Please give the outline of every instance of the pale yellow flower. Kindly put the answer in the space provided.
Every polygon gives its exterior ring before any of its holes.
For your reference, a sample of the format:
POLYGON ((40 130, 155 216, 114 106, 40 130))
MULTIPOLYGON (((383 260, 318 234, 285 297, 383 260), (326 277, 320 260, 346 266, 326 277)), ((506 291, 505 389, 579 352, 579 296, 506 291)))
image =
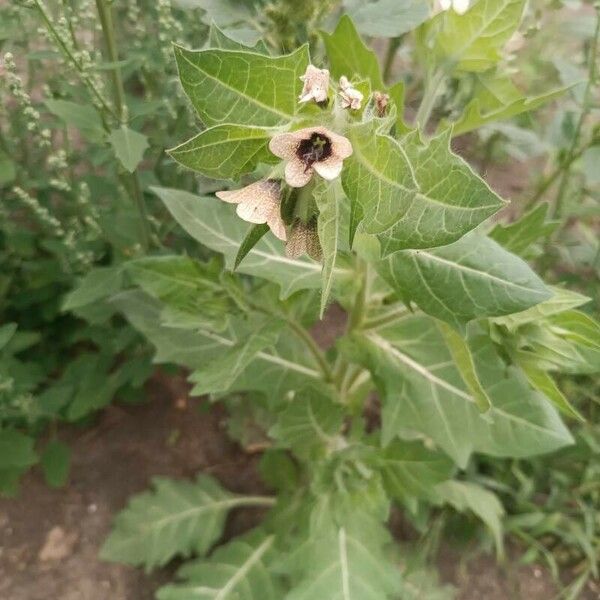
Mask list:
POLYGON ((305 223, 298 218, 293 224, 290 231, 286 245, 286 254, 289 258, 296 259, 306 254, 317 261, 322 261, 322 251, 318 236, 316 220, 305 223))
POLYGON ((237 204, 236 213, 242 219, 250 223, 259 224, 267 223, 272 233, 282 241, 286 241, 286 229, 280 213, 280 185, 278 181, 270 179, 258 181, 240 189, 216 192, 218 198, 228 203, 237 204))
POLYGON ((361 108, 363 98, 363 94, 352 86, 346 77, 342 76, 339 81, 340 89, 339 93, 342 100, 341 104, 342 108, 349 108, 353 110, 357 110, 361 108))
POLYGON ((318 103, 327 101, 330 75, 328 69, 319 69, 312 65, 308 65, 304 75, 300 77, 304 84, 302 92, 299 97, 299 102, 304 103, 313 100, 318 103))
POLYGON ((340 175, 343 164, 343 160, 352 154, 352 146, 348 139, 323 127, 312 127, 288 133, 278 134, 271 139, 269 146, 272 153, 288 162, 285 167, 285 180, 291 187, 302 187, 309 183, 314 171, 325 179, 332 180, 340 175))

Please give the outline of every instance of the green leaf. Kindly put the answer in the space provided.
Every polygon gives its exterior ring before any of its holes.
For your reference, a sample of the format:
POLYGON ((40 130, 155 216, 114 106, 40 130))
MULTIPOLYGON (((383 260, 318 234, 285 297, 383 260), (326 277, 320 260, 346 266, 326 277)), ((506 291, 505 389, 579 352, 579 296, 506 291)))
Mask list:
POLYGON ((343 232, 342 221, 342 206, 345 199, 342 189, 338 182, 328 183, 320 179, 313 192, 317 207, 319 211, 318 224, 318 233, 323 255, 322 286, 320 315, 322 319, 333 286, 335 265, 342 241, 343 232))
POLYGON ((494 66, 501 58, 500 50, 518 28, 521 21, 525 5, 525 0, 479 0, 462 16, 451 10, 440 14, 432 24, 434 31, 434 51, 440 63, 450 62, 460 70, 474 72, 482 72, 494 66))
POLYGON ((313 600, 317 599, 338 600, 390 600, 397 597, 401 586, 400 571, 386 555, 384 548, 390 541, 388 532, 382 525, 372 520, 359 519, 357 514, 355 519, 340 526, 329 523, 324 524, 320 531, 309 539, 297 556, 296 569, 302 570, 303 576, 289 594, 285 596, 285 600, 313 600))
POLYGON ((17 330, 17 323, 7 323, 4 325, 0 326, 0 350, 2 350, 9 342, 17 330))
MULTIPOLYGON (((237 217, 233 208, 213 197, 199 197, 186 192, 165 188, 152 188, 165 204, 173 216, 190 235, 207 247, 224 255, 227 268, 232 270, 238 252, 240 241, 246 236, 246 223, 237 217)), ((238 267, 238 271, 267 279, 280 285, 282 297, 286 297, 301 289, 317 289, 321 287, 320 276, 321 265, 307 258, 291 259, 285 256, 284 247, 278 240, 270 236, 264 238, 249 252, 246 258, 238 267)))
POLYGON ((436 489, 439 504, 446 503, 451 505, 457 510, 462 512, 469 510, 476 514, 487 526, 493 535, 498 555, 503 557, 503 536, 502 519, 504 515, 504 508, 495 494, 476 484, 470 482, 454 481, 448 481, 438 485, 436 489))
POLYGON ((103 560, 114 561, 134 565, 143 565, 148 569, 163 565, 176 556, 186 557, 192 554, 205 555, 222 533, 228 511, 236 507, 264 503, 264 499, 234 495, 226 491, 211 477, 200 474, 194 482, 180 481, 158 478, 153 479, 154 490, 134 496, 129 502, 129 506, 117 516, 113 530, 101 549, 100 555, 103 560))
POLYGON ((4 151, 0 150, 0 187, 6 186, 14 181, 16 177, 16 164, 4 151))
POLYGON ((266 56, 252 52, 231 50, 209 49, 193 51, 175 45, 175 54, 183 87, 203 122, 209 126, 224 123, 250 123, 254 126, 275 126, 287 122, 294 117, 299 107, 297 97, 301 90, 300 76, 304 73, 309 62, 308 47, 304 45, 291 54, 275 57, 266 56))
POLYGON ((546 222, 546 216, 549 204, 543 202, 523 215, 515 222, 507 224, 497 223, 488 235, 497 242, 509 251, 519 255, 523 257, 533 244, 539 240, 546 238, 555 231, 560 223, 559 221, 550 221, 546 222))
POLYGON ((570 87, 564 87, 533 97, 521 97, 505 105, 497 107, 491 110, 487 110, 483 107, 480 99, 476 97, 466 106, 462 114, 456 121, 452 122, 452 136, 458 136, 477 129, 486 124, 497 121, 505 120, 536 109, 562 96, 570 87))
POLYGON ((269 431, 269 435, 277 441, 280 446, 292 448, 297 455, 305 457, 310 456, 323 449, 332 449, 336 447, 343 420, 344 412, 341 406, 334 404, 331 400, 312 391, 308 391, 297 395, 291 400, 288 408, 280 414, 274 427, 269 431))
POLYGON ((192 393, 196 395, 223 392, 227 391, 254 360, 259 352, 276 345, 283 323, 270 319, 269 321, 229 348, 216 359, 211 360, 193 373, 190 378, 191 382, 195 383, 192 393))
POLYGON ((213 22, 211 22, 209 32, 208 47, 213 48, 217 48, 229 50, 240 50, 245 51, 250 50, 260 54, 269 55, 269 51, 264 41, 260 38, 252 47, 229 37, 213 22))
POLYGON ((14 469, 23 470, 36 463, 38 459, 34 449, 35 442, 34 439, 14 429, 0 429, 0 470, 5 470, 14 469))
POLYGON ((569 417, 584 422, 585 420, 581 414, 569 401, 563 394, 556 383, 550 375, 542 370, 538 369, 532 362, 524 361, 519 361, 519 365, 523 370, 532 387, 543 393, 554 405, 560 412, 569 417))
POLYGON ((123 166, 128 172, 133 173, 141 162, 145 151, 149 146, 147 137, 123 125, 118 129, 112 130, 108 139, 117 157, 123 166))
POLYGON ((349 16, 344 14, 340 19, 334 32, 330 34, 322 31, 321 34, 325 45, 331 71, 334 77, 338 78, 344 75, 351 79, 356 78, 370 80, 373 90, 384 90, 385 86, 381 76, 378 60, 375 52, 367 47, 362 40, 349 16))
POLYGON ((66 484, 70 468, 70 448, 65 444, 59 441, 51 441, 46 446, 40 460, 46 483, 51 487, 61 487, 66 484))
POLYGON ((65 297, 62 308, 63 311, 71 311, 91 304, 108 297, 116 293, 121 290, 123 282, 123 273, 120 266, 114 267, 96 267, 87 273, 83 278, 65 297))
POLYGON ((428 449, 420 442, 412 442, 395 439, 377 455, 376 464, 381 471, 386 489, 391 496, 399 500, 408 501, 412 498, 419 498, 431 500, 435 498, 435 485, 451 477, 453 465, 445 454, 428 449))
POLYGON ((475 232, 450 245, 430 250, 408 250, 397 253, 379 263, 378 272, 402 298, 414 301, 424 312, 443 320, 461 330, 466 322, 473 319, 514 313, 544 301, 550 297, 550 292, 539 278, 523 260, 505 250, 495 242, 475 232))
POLYGON ((104 135, 104 131, 101 118, 96 109, 92 106, 64 100, 49 99, 45 101, 47 109, 67 124, 77 128, 89 139, 93 141, 99 141, 104 135))
POLYGON ((361 0, 344 0, 343 4, 346 11, 356 25, 361 34, 376 37, 397 37, 416 28, 429 17, 429 7, 426 0, 405 0, 401 2, 394 0, 375 0, 368 2, 361 0))
POLYGON ((256 15, 252 6, 248 3, 237 0, 179 0, 179 4, 188 8, 201 8, 206 12, 202 17, 202 22, 212 27, 214 23, 221 28, 224 35, 228 38, 245 46, 259 45, 260 32, 253 24, 256 15))
POLYGON ((269 569, 269 557, 273 550, 275 536, 268 536, 260 531, 234 540, 216 550, 208 560, 189 563, 180 568, 177 575, 186 582, 161 587, 157 593, 157 600, 189 600, 193 598, 202 598, 208 600, 281 600, 283 593, 280 585, 269 569))
POLYGON ((234 266, 234 270, 238 268, 240 263, 269 230, 269 224, 265 223, 263 224, 256 224, 251 226, 246 236, 241 243, 237 254, 235 258, 234 266))
POLYGON ((406 317, 395 323, 351 338, 350 342, 355 350, 363 353, 361 361, 371 372, 382 397, 382 438, 385 445, 397 436, 420 434, 429 437, 461 467, 465 466, 471 453, 476 451, 496 456, 525 457, 552 451, 571 443, 572 438, 554 409, 541 394, 534 392, 517 369, 507 369, 488 337, 474 332, 469 335, 468 342, 478 377, 493 406, 484 416, 477 408, 474 397, 464 382, 441 333, 432 318, 416 315, 406 317))
MULTIPOLYGON (((232 323, 225 332, 216 333, 206 328, 197 328, 193 330, 174 328, 160 323, 160 315, 162 307, 159 302, 140 292, 136 291, 119 294, 112 303, 123 312, 132 325, 147 337, 157 350, 155 362, 173 362, 194 370, 203 366, 207 361, 220 356, 237 343, 239 335, 232 323)), ((319 383, 321 374, 312 358, 293 336, 282 336, 275 348, 268 351, 260 351, 232 387, 232 391, 241 391, 254 390, 264 392, 273 402, 282 401, 286 391, 300 388, 310 382, 319 383)))
POLYGON ((364 214, 363 228, 366 232, 378 234, 384 256, 405 248, 427 248, 444 245, 455 241, 501 208, 504 203, 472 170, 464 161, 449 150, 449 132, 432 139, 427 146, 422 144, 417 135, 406 136, 399 142, 388 136, 376 133, 371 122, 350 129, 349 135, 353 146, 353 152, 343 173, 344 190, 353 203, 360 203, 364 214))
POLYGON ((205 326, 209 325, 219 332, 225 328, 228 318, 228 312, 231 307, 228 295, 219 280, 221 266, 215 262, 204 263, 185 256, 168 255, 157 257, 147 257, 127 263, 126 269, 132 280, 147 293, 163 302, 167 306, 162 320, 174 325, 205 326))
POLYGON ((242 174, 252 172, 259 163, 273 163, 278 160, 269 150, 267 145, 270 138, 270 131, 264 128, 227 124, 215 126, 207 129, 188 141, 168 151, 171 156, 181 164, 202 174, 207 177, 218 179, 238 178, 242 174))
POLYGON ((456 367, 469 391, 475 400, 479 409, 483 412, 487 411, 491 406, 491 401, 486 391, 482 386, 476 371, 471 352, 469 347, 465 340, 453 329, 445 323, 438 322, 438 327, 443 336, 456 367))
POLYGON ((505 326, 509 331, 514 332, 520 327, 529 323, 541 321, 549 317, 578 307, 589 302, 590 298, 569 290, 552 286, 548 288, 552 294, 550 298, 524 311, 493 319, 493 323, 505 326))

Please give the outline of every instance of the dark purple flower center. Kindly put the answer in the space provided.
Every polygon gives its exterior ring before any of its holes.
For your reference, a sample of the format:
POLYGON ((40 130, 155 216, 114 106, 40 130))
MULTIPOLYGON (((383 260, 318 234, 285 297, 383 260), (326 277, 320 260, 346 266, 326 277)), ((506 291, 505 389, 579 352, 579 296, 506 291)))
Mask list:
POLYGON ((332 148, 331 141, 328 137, 316 132, 311 134, 310 138, 301 141, 297 147, 296 154, 301 161, 306 165, 305 172, 316 162, 325 161, 332 153, 332 148))

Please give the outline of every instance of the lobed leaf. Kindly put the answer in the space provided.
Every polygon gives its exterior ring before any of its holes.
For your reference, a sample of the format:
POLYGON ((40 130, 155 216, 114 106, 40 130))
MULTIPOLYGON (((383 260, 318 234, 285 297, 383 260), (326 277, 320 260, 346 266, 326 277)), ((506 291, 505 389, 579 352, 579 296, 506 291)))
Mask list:
POLYGON ((165 564, 175 556, 188 556, 193 553, 204 555, 221 535, 228 511, 238 506, 252 504, 252 498, 234 495, 226 491, 212 477, 201 475, 193 482, 155 478, 153 482, 154 490, 132 497, 127 508, 116 517, 113 530, 101 549, 101 559, 135 565, 143 565, 148 569, 165 564))
POLYGON ((364 216, 363 227, 366 232, 377 234, 381 244, 382 255, 386 256, 399 250, 410 248, 428 248, 445 245, 455 241, 500 209, 504 203, 472 170, 464 161, 449 150, 449 131, 423 145, 417 135, 405 136, 401 142, 375 132, 371 122, 350 129, 349 135, 353 146, 353 155, 349 158, 342 179, 345 191, 352 202, 360 205, 364 216))
POLYGON ((157 600, 189 600, 193 598, 202 598, 208 600, 280 600, 283 593, 280 584, 269 568, 269 558, 273 550, 275 538, 260 532, 255 533, 236 539, 217 549, 209 559, 185 564, 177 573, 182 582, 162 587, 157 592, 157 600))
POLYGON ((473 72, 482 72, 494 66, 501 58, 500 49, 512 36, 520 24, 525 6, 525 0, 479 0, 462 16, 453 11, 448 11, 439 15, 433 25, 440 24, 440 30, 436 32, 434 39, 435 45, 434 50, 440 63, 449 62, 461 70, 473 72))
POLYGON ((397 436, 417 433, 429 437, 461 467, 465 466, 471 453, 477 451, 496 456, 524 457, 551 451, 572 443, 572 438, 552 406, 544 396, 532 390, 525 379, 516 369, 507 369, 487 336, 471 333, 467 339, 479 380, 492 404, 491 409, 483 415, 478 410, 475 399, 465 383, 435 322, 428 317, 415 315, 351 338, 356 350, 364 353, 361 360, 370 370, 382 396, 382 440, 387 445, 397 436))
POLYGON ((452 325, 461 330, 465 323, 476 318, 505 315, 521 311, 550 298, 550 293, 541 280, 523 260, 505 250, 495 242, 477 233, 473 233, 450 245, 430 250, 408 250, 394 254, 380 263, 377 268, 381 276, 405 299, 414 301, 423 311, 452 325))
MULTIPOLYGON (((240 242, 245 237, 246 227, 244 221, 238 218, 232 208, 213 197, 199 197, 186 192, 167 188, 152 188, 165 204, 173 216, 190 235, 209 248, 224 255, 227 268, 233 269, 240 242)), ((286 297, 301 289, 320 289, 320 264, 306 258, 292 259, 285 256, 284 247, 278 240, 269 236, 264 238, 249 251, 245 259, 238 267, 238 271, 270 280, 280 285, 282 297, 286 297)))
POLYGON ((309 61, 308 46, 304 45, 291 54, 274 57, 247 51, 218 49, 214 48, 193 51, 175 45, 175 53, 181 82, 185 91, 201 119, 208 126, 229 123, 245 124, 250 122, 254 126, 271 127, 286 123, 294 117, 298 109, 297 97, 301 90, 300 76, 304 74, 309 61))

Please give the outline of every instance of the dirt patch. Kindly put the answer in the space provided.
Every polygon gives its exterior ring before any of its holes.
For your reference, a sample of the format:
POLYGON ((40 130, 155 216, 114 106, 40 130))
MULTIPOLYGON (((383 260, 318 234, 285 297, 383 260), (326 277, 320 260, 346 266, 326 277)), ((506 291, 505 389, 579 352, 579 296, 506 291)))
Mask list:
MULTIPOLYGON (((199 471, 214 475, 229 489, 242 493, 266 493, 257 475, 257 456, 246 454, 225 436, 223 410, 188 397, 188 386, 182 376, 172 377, 159 373, 147 384, 148 402, 138 406, 113 406, 104 411, 92 429, 62 428, 59 436, 73 448, 73 463, 69 484, 61 490, 48 489, 37 469, 24 478, 19 498, 0 501, 0 600, 151 600, 157 587, 171 578, 174 568, 161 569, 147 576, 142 570, 98 561, 98 551, 109 530, 115 514, 124 507, 130 495, 147 489, 152 477, 158 475, 190 479, 199 471)), ((468 557, 452 548, 442 549, 439 564, 443 579, 459 586, 458 600, 550 600, 557 592, 547 572, 539 567, 521 567, 511 564, 501 570, 490 556, 468 557)), ((234 512, 228 522, 226 536, 235 535, 256 524, 262 516, 260 511, 245 510, 234 512)))
MULTIPOLYGON (((265 493, 255 471, 258 458, 243 453, 223 432, 224 413, 217 406, 205 411, 200 402, 187 396, 188 386, 181 377, 170 379, 160 375, 153 378, 148 386, 149 402, 141 406, 127 407, 112 406, 102 413, 93 429, 64 428, 59 434, 72 448, 73 462, 69 484, 61 490, 48 489, 38 471, 34 470, 25 478, 18 498, 0 500, 0 600, 150 600, 156 587, 171 576, 167 569, 148 576, 141 570, 100 562, 97 557, 98 550, 109 531, 113 517, 126 503, 130 495, 147 489, 153 476, 159 475, 189 479, 200 471, 215 475, 228 489, 243 493, 265 493)), ((254 524, 261 517, 258 511, 233 513, 228 525, 228 535, 234 535, 254 524)))

